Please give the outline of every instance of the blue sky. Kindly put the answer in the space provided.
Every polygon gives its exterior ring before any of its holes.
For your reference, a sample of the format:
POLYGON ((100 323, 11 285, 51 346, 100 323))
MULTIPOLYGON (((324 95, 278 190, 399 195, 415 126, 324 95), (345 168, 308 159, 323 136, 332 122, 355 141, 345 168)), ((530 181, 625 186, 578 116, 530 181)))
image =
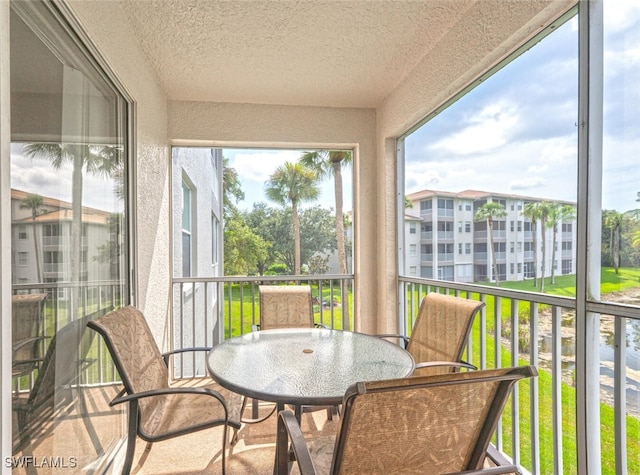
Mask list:
MULTIPOLYGON (((304 151, 298 150, 230 149, 224 149, 223 153, 224 157, 229 159, 229 165, 236 169, 242 184, 242 188, 245 194, 245 199, 238 204, 239 209, 250 210, 254 202, 262 201, 273 207, 281 206, 268 200, 264 193, 265 183, 276 168, 287 162, 296 163, 304 151)), ((301 204, 302 208, 319 205, 327 208, 331 207, 335 209, 333 178, 328 178, 320 183, 321 194, 317 201, 301 204)), ((352 192, 351 166, 346 166, 343 170, 343 211, 348 211, 352 209, 352 192)))
MULTIPOLYGON (((443 191, 481 190, 576 202, 577 189, 578 39, 577 18, 574 18, 504 68, 407 138, 406 143, 406 193, 427 189, 443 191)), ((605 94, 603 164, 603 208, 624 211, 640 207, 635 200, 640 189, 640 1, 617 0, 605 3, 605 94)))

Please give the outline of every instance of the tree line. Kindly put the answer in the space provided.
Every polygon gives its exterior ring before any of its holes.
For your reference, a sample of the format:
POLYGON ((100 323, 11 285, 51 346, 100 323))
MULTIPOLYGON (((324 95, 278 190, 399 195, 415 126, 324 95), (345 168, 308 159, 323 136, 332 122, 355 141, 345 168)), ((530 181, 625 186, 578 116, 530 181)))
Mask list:
MULTIPOLYGON (((606 267, 613 267, 617 274, 622 267, 640 267, 640 208, 621 213, 615 210, 605 210, 601 214, 601 266, 606 267)), ((552 234, 551 255, 551 262, 555 262, 558 228, 561 223, 575 221, 575 208, 569 205, 546 201, 526 203, 523 210, 523 215, 531 220, 534 254, 533 277, 533 286, 544 292, 544 285, 547 274, 546 264, 547 250, 546 239, 542 239, 540 246, 541 261, 538 260, 538 228, 543 236, 545 230, 551 230, 552 234)), ((501 204, 496 202, 487 202, 476 211, 475 221, 487 221, 489 244, 492 251, 492 265, 495 282, 499 287, 499 275, 493 242, 493 224, 495 219, 504 218, 507 214, 505 207, 501 204)), ((553 265, 549 273, 551 280, 551 285, 555 283, 555 269, 553 265)), ((640 202, 640 191, 636 201, 640 202)))
POLYGON ((346 263, 348 243, 344 236, 344 215, 342 209, 342 167, 351 163, 351 151, 314 151, 303 152, 297 162, 287 162, 276 168, 265 183, 264 191, 267 198, 279 207, 271 207, 265 202, 254 203, 250 211, 240 211, 236 204, 245 197, 236 169, 230 167, 227 158, 223 163, 224 205, 225 275, 263 275, 269 271, 299 275, 303 273, 320 274, 327 272, 329 255, 337 253, 339 273, 346 274, 346 263), (336 208, 325 209, 319 206, 301 209, 302 203, 315 201, 320 193, 320 182, 327 178, 333 178, 336 208))

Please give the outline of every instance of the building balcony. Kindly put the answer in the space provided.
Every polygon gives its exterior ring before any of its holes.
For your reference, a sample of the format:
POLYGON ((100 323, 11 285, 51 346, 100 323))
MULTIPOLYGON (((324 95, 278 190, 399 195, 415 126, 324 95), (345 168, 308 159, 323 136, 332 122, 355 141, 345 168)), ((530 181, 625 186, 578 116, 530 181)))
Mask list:
MULTIPOLYGON (((467 344, 466 360, 481 368, 526 364, 538 366, 541 376, 534 382, 521 385, 514 395, 527 410, 508 409, 495 438, 498 448, 523 466, 525 473, 550 473, 555 464, 564 464, 564 473, 575 473, 575 460, 562 451, 575 434, 576 414, 562 409, 572 405, 576 390, 572 372, 577 362, 572 317, 575 313, 575 300, 571 298, 469 284, 403 277, 400 281, 401 334, 409 336, 422 298, 428 292, 442 292, 485 302, 486 306, 478 316, 467 344), (511 442, 514 436, 524 443, 514 446, 511 442)), ((223 338, 249 333, 259 320, 258 286, 262 283, 274 284, 302 282, 313 287, 315 320, 335 329, 353 328, 352 276, 308 276, 192 278, 173 279, 172 333, 175 347, 215 344, 215 341, 199 341, 200 335, 215 335, 214 327, 222 325, 223 338), (342 281, 349 287, 348 305, 342 306, 342 281)), ((95 461, 103 440, 108 440, 113 427, 109 418, 122 416, 121 411, 108 408, 108 402, 120 388, 119 381, 101 340, 93 337, 88 355, 94 363, 80 372, 65 401, 68 406, 56 419, 58 438, 67 425, 89 443, 85 462, 95 461)), ((621 388, 640 387, 640 380, 625 374, 625 360, 636 357, 634 348, 623 343, 628 339, 626 327, 633 310, 620 305, 617 313, 602 317, 603 341, 613 343, 602 352, 601 409, 604 417, 620 413, 619 425, 603 427, 604 436, 618 439, 617 451, 638 441, 627 439, 626 426, 637 424, 640 408, 621 388)), ((211 441, 194 444, 189 437, 155 444, 149 454, 144 454, 144 443, 138 444, 137 460, 145 458, 143 468, 137 473, 152 474, 162 464, 168 464, 171 473, 192 473, 190 463, 217 466, 219 453, 212 449, 218 440, 213 428, 210 433, 198 436, 211 441), (190 457, 169 458, 168 454, 187 450, 190 457), (207 446, 207 456, 195 457, 203 444, 207 446)), ((228 464, 255 464, 256 473, 267 473, 272 469, 275 417, 263 425, 245 426, 240 430, 240 443, 232 449, 228 464)), ((88 308, 109 310, 120 298, 118 286, 105 282, 76 288, 88 308)), ((201 369, 204 365, 194 359, 175 359, 172 368, 174 378, 193 385, 206 375, 201 369)), ((335 429, 322 412, 308 414, 306 430, 312 438, 335 429)), ((62 304, 53 296, 46 302, 48 326, 61 327, 68 323, 62 304)), ((51 295, 74 291, 57 284, 47 284, 36 289, 20 285, 16 292, 46 291, 51 295)), ((34 436, 33 450, 49 450, 47 438, 52 433, 45 431, 34 436)), ((33 381, 22 380, 17 395, 28 396, 33 381)))

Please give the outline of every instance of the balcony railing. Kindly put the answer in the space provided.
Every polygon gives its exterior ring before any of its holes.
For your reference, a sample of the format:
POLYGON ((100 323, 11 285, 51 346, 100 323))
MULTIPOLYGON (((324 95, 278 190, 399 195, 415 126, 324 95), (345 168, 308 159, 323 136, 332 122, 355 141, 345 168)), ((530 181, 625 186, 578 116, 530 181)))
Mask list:
MULTIPOLYGON (((442 292, 485 302, 486 306, 476 320, 466 348, 466 360, 481 368, 532 364, 539 368, 539 377, 516 388, 495 437, 496 447, 532 473, 577 473, 575 446, 577 412, 585 409, 576 405, 575 382, 575 328, 576 304, 573 298, 499 288, 410 277, 400 277, 400 318, 401 332, 410 335, 422 297, 429 292, 442 292)), ((601 376, 600 401, 603 473, 631 473, 633 468, 627 469, 627 450, 633 450, 638 442, 635 437, 627 438, 627 425, 631 436, 640 416, 640 408, 635 399, 627 401, 627 391, 640 388, 640 377, 636 376, 637 349, 627 342, 635 333, 626 326, 630 322, 637 326, 640 317, 637 307, 589 303, 586 310, 601 314, 600 372, 601 376), (627 369, 627 360, 635 362, 627 369)))
MULTIPOLYGON (((314 321, 333 329, 351 329, 353 320, 352 275, 322 275, 318 276, 254 276, 191 278, 173 278, 173 343, 176 348, 199 346, 211 346, 218 343, 222 334, 226 338, 251 332, 254 326, 259 324, 259 285, 307 284, 311 286, 314 312, 314 321)), ((206 375, 205 355, 194 354, 183 358, 177 356, 174 360, 174 373, 176 377, 190 377, 206 375)))
MULTIPOLYGON (((74 284, 62 282, 33 284, 17 284, 12 287, 13 294, 44 293, 48 294, 44 304, 42 328, 41 333, 45 337, 44 353, 48 351, 55 335, 61 328, 83 316, 92 314, 96 315, 103 314, 122 305, 122 283, 115 281, 99 281, 95 282, 74 284), (71 302, 77 302, 75 310, 71 302)), ((91 366, 78 361, 81 370, 76 382, 83 385, 97 385, 119 381, 115 368, 111 361, 101 338, 95 338, 95 333, 87 329, 81 337, 85 339, 82 347, 86 350, 86 354, 80 356, 86 361, 92 361, 91 366)), ((19 379, 14 386, 14 391, 23 392, 31 390, 35 381, 34 374, 19 379)), ((64 351, 69 349, 65 348, 55 351, 64 351)))
MULTIPOLYGON (((575 386, 575 328, 576 302, 573 298, 493 287, 413 277, 400 277, 399 316, 400 333, 410 336, 422 297, 429 292, 442 292, 485 302, 486 306, 479 315, 467 343, 465 358, 481 369, 486 368, 532 364, 538 367, 541 376, 517 387, 498 427, 494 441, 497 448, 532 473, 577 473, 575 446, 577 413, 585 407, 576 407, 575 386)), ((296 276, 184 278, 173 280, 173 325, 174 347, 215 344, 217 339, 238 335, 251 331, 252 325, 259 323, 259 284, 305 284, 312 285, 316 321, 335 329, 353 328, 352 274, 323 276, 296 276)), ((634 399, 627 400, 627 391, 640 388, 634 365, 638 355, 631 340, 640 317, 636 306, 588 303, 587 311, 601 314, 602 345, 600 349, 602 435, 604 460, 606 451, 616 452, 611 458, 624 466, 623 470, 603 468, 603 473, 633 473, 626 469, 626 452, 636 446, 635 436, 627 438, 627 425, 630 432, 639 425, 640 407, 634 399), (616 421, 609 427, 604 421, 616 421)), ((49 336, 70 321, 68 306, 70 297, 75 293, 82 304, 78 314, 110 309, 121 304, 120 287, 111 281, 87 285, 41 284, 37 288, 26 285, 14 285, 14 293, 47 292, 45 331, 49 336)), ((94 338, 90 355, 96 362, 79 380, 87 385, 106 384, 117 380, 117 375, 100 338, 94 338)), ((176 377, 197 376, 206 372, 204 360, 176 359, 173 368, 176 377)))

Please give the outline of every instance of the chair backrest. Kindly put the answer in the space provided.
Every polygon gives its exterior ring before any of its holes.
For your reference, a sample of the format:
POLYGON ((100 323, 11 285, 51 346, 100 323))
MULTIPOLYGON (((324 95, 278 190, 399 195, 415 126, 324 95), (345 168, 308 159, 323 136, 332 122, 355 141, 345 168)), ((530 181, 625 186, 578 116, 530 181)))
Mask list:
MULTIPOLYGON (((476 313, 485 305, 483 302, 452 296, 435 293, 430 293, 423 298, 412 331, 407 348, 414 358, 416 363, 438 361, 460 362, 476 313)), ((453 372, 453 367, 439 367, 420 368, 419 375, 453 372)))
MULTIPOLYGON (((145 391, 166 388, 169 382, 168 369, 165 363, 143 314, 133 306, 128 306, 111 312, 86 324, 98 332, 103 337, 120 376, 124 387, 128 394, 133 394, 145 391)), ((142 398, 139 403, 142 414, 147 409, 152 411, 159 398, 142 398)))
POLYGON ((44 319, 44 306, 47 293, 39 293, 37 294, 21 294, 12 296, 12 340, 13 346, 17 348, 13 355, 13 368, 15 373, 25 373, 37 366, 37 359, 44 357, 44 341, 38 337, 43 337, 44 319), (20 345, 21 342, 28 342, 30 343, 20 345))
POLYGON ((260 330, 283 328, 301 327, 308 328, 313 326, 313 311, 311 289, 309 285, 288 285, 284 286, 274 285, 259 285, 260 301, 260 330))
POLYGON ((331 474, 386 474, 391 473, 435 475, 482 468, 489 443, 512 387, 518 380, 538 375, 534 366, 423 376, 375 382, 357 383, 348 389, 343 400, 342 420, 336 441, 331 474))
POLYGON ((38 376, 29 397, 32 407, 37 408, 46 405, 53 406, 56 390, 77 382, 92 342, 93 336, 92 332, 86 331, 87 322, 96 316, 105 312, 99 311, 68 323, 57 331, 51 340, 39 371, 38 376))

